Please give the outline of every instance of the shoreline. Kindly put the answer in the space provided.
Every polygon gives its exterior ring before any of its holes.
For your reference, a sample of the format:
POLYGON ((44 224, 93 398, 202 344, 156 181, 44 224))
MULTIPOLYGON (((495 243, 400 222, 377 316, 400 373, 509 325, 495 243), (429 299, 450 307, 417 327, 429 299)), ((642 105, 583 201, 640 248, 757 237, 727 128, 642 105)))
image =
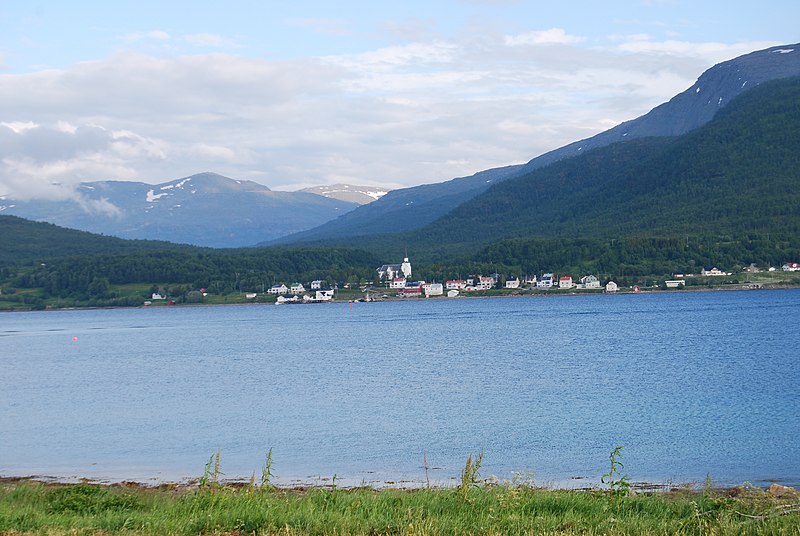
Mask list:
MULTIPOLYGON (((411 490, 424 489, 453 489, 460 485, 461 477, 457 475, 433 478, 400 476, 393 478, 388 474, 381 478, 370 478, 347 476, 338 477, 335 473, 331 475, 318 474, 301 477, 296 475, 273 479, 270 486, 280 490, 335 489, 411 490)), ((77 474, 67 475, 24 473, 12 474, 0 474, 0 485, 11 483, 25 482, 56 486, 87 484, 111 487, 119 486, 144 489, 196 489, 205 476, 199 475, 177 477, 169 476, 165 477, 130 474, 113 476, 96 474, 91 476, 77 474)), ((710 480, 702 479, 673 480, 673 478, 630 480, 630 488, 642 492, 661 492, 679 489, 689 491, 701 489, 710 481, 715 489, 731 489, 743 487, 764 490, 775 484, 795 489, 800 487, 800 481, 781 478, 758 478, 745 480, 741 482, 723 478, 715 478, 710 480)), ((479 481, 488 486, 522 486, 553 491, 586 491, 603 490, 606 486, 600 476, 576 476, 552 478, 501 479, 491 475, 479 481)), ((237 488, 249 486, 252 476, 235 475, 219 479, 220 485, 237 488)))
MULTIPOLYGON (((57 477, 41 475, 13 476, 0 476, 0 486, 22 484, 41 484, 45 486, 58 487, 85 484, 107 487, 121 487, 131 489, 189 491, 198 489, 202 486, 200 477, 172 480, 143 481, 139 479, 113 479, 74 477, 57 477)), ((341 481, 328 477, 321 477, 315 480, 299 480, 287 482, 278 481, 269 483, 272 488, 283 491, 303 491, 315 489, 361 490, 366 489, 378 492, 392 490, 408 491, 421 490, 453 490, 460 486, 460 479, 437 480, 428 482, 423 480, 352 481, 341 481)), ((605 485, 598 479, 591 483, 572 479, 560 483, 572 482, 576 485, 565 486, 550 482, 515 482, 507 480, 497 480, 490 477, 478 482, 487 486, 526 487, 553 492, 564 491, 587 492, 605 490, 605 485)), ((670 482, 630 481, 630 488, 639 493, 659 493, 679 491, 695 492, 703 488, 704 482, 670 482)), ((758 486, 748 482, 737 485, 724 484, 714 485, 714 489, 725 490, 737 489, 743 486, 765 491, 773 484, 782 484, 781 480, 758 481, 764 485, 758 486)), ((250 478, 227 478, 218 480, 220 486, 235 489, 250 487, 250 478)))
MULTIPOLYGON (((333 300, 324 304, 400 302, 409 302, 439 300, 448 300, 506 298, 542 298, 588 296, 641 295, 650 295, 684 293, 771 291, 800 289, 800 284, 782 283, 761 284, 754 286, 740 283, 726 286, 700 287, 693 286, 676 289, 644 288, 637 291, 627 289, 614 292, 596 291, 542 291, 514 293, 507 293, 488 295, 461 295, 451 298, 446 296, 418 297, 409 297, 391 296, 368 302, 359 301, 359 299, 349 299, 333 300)), ((57 307, 48 306, 44 309, 21 308, 7 309, 0 309, 0 313, 40 312, 97 310, 130 309, 153 309, 157 310, 174 308, 201 307, 257 306, 276 305, 276 302, 233 302, 229 303, 187 303, 171 305, 141 305, 127 306, 121 305, 93 306, 57 307)), ((319 303, 298 303, 297 305, 322 305, 319 303)))

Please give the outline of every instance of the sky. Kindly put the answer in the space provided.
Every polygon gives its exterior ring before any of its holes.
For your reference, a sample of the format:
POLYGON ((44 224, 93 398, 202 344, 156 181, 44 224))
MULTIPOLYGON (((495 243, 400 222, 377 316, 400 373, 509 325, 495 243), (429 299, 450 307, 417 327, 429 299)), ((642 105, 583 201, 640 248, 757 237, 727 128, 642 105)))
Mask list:
POLYGON ((766 4, 736 0, 527 1, 519 0, 406 0, 402 2, 294 0, 290 2, 229 0, 225 2, 125 0, 75 1, 0 0, 0 194, 18 199, 74 197, 77 183, 100 180, 130 180, 156 184, 207 171, 285 191, 337 182, 390 189, 443 181, 495 167, 516 164, 639 116, 691 86, 701 73, 715 64, 758 49, 800 41, 800 1, 775 0, 766 4))

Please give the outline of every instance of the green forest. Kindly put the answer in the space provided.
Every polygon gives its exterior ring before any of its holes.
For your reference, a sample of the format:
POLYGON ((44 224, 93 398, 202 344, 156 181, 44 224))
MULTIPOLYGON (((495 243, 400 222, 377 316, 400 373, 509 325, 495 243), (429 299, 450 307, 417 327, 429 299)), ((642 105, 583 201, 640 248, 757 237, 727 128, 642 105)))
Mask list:
MULTIPOLYGON (((116 244, 116 239, 96 236, 14 218, 13 226, 24 228, 30 251, 28 255, 0 262, 0 309, 87 306, 138 306, 154 292, 162 293, 179 303, 207 302, 198 291, 202 289, 215 296, 240 296, 248 292, 262 293, 273 284, 323 280, 326 286, 340 288, 378 285, 376 267, 388 262, 397 262, 401 255, 385 258, 363 250, 315 247, 220 250, 182 246, 170 249, 150 249, 150 244, 139 243, 136 249, 118 252, 47 256, 35 247, 38 236, 46 245, 56 234, 70 251, 91 250, 107 239, 116 244)), ((797 236, 789 234, 751 234, 747 235, 713 236, 689 235, 677 237, 605 239, 521 238, 499 241, 473 254, 446 258, 438 262, 416 261, 411 250, 415 278, 441 282, 447 279, 498 273, 502 278, 552 272, 577 276, 592 274, 603 280, 613 279, 621 284, 632 285, 672 278, 673 273, 698 273, 702 268, 715 266, 738 273, 752 263, 763 269, 800 258, 797 236)), ((697 278, 694 284, 717 284, 721 282, 697 278)), ((800 274, 784 281, 800 285, 800 274)), ((738 283, 742 276, 736 275, 724 281, 738 283)), ((0 217, 1 230, 9 217, 0 217)))

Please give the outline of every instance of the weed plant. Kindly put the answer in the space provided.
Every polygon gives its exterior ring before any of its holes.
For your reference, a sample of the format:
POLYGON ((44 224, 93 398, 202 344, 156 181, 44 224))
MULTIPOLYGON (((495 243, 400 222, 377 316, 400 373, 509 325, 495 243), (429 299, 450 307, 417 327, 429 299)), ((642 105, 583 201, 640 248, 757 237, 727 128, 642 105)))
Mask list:
POLYGON ((622 498, 628 495, 630 491, 630 485, 628 475, 621 476, 620 470, 624 468, 624 464, 620 460, 623 447, 621 445, 614 448, 610 454, 610 468, 608 473, 602 475, 601 482, 608 485, 607 493, 609 506, 609 509, 614 509, 615 503, 617 511, 619 510, 622 498))

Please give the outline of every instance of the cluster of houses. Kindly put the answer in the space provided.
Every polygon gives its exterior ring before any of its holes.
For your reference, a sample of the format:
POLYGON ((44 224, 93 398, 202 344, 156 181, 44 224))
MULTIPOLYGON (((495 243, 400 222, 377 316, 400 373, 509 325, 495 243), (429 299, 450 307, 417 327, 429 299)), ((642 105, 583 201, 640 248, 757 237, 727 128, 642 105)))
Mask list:
MULTIPOLYGON (((498 280, 498 275, 490 276, 473 276, 466 279, 447 280, 444 284, 438 283, 429 283, 421 280, 415 281, 411 279, 412 270, 410 260, 405 256, 403 263, 383 265, 377 269, 379 279, 386 282, 389 288, 397 291, 398 296, 404 297, 433 296, 443 295, 446 290, 448 297, 456 297, 461 292, 485 291, 496 287, 498 280)), ((528 288, 547 289, 553 288, 566 289, 603 289, 607 292, 614 292, 618 291, 618 285, 611 280, 603 287, 598 278, 593 275, 584 276, 576 283, 570 275, 558 277, 551 273, 546 273, 539 279, 535 276, 528 276, 522 279, 516 277, 505 280, 505 289, 515 289, 524 286, 528 288)))
MULTIPOLYGON (((562 289, 597 290, 603 289, 607 292, 614 292, 618 291, 618 285, 613 280, 603 285, 595 275, 586 275, 575 281, 571 275, 557 276, 551 273, 544 273, 540 279, 536 275, 522 278, 512 277, 505 281, 504 288, 509 289, 527 288, 534 289, 551 289, 555 288, 562 289)), ((468 292, 486 290, 493 288, 497 285, 497 280, 496 276, 480 276, 472 277, 462 280, 448 280, 445 284, 448 291, 453 290, 457 291, 462 290, 468 292)))
POLYGON ((311 281, 310 290, 314 292, 314 295, 306 294, 307 290, 302 283, 294 283, 288 287, 282 283, 274 285, 267 290, 267 293, 277 295, 277 304, 294 303, 314 303, 329 302, 333 300, 334 294, 334 290, 330 289, 323 289, 325 282, 321 280, 311 281))
MULTIPOLYGON (((491 276, 471 276, 465 279, 452 279, 442 283, 430 283, 423 280, 413 280, 411 264, 407 255, 400 264, 385 264, 377 269, 378 277, 383 282, 400 297, 442 296, 455 297, 462 292, 484 291, 497 288, 498 274, 491 276)), ((599 290, 612 293, 619 291, 618 283, 609 280, 604 286, 595 275, 586 275, 575 281, 571 275, 556 276, 552 273, 545 273, 540 278, 534 275, 521 278, 514 276, 505 280, 503 288, 510 289, 528 288, 526 289, 599 290)), ((323 288, 327 282, 320 280, 310 282, 310 290, 301 283, 294 283, 289 286, 282 283, 274 285, 265 292, 278 296, 276 304, 329 302, 333 300, 335 290, 323 288)), ((686 284, 685 278, 694 275, 675 273, 672 280, 665 281, 666 288, 677 288, 686 284)), ((716 267, 702 269, 699 275, 707 277, 714 276, 731 276, 732 272, 726 272, 716 267)), ((781 267, 784 272, 800 271, 800 263, 788 262, 781 267)), ((754 265, 750 265, 745 272, 762 271, 754 265)), ((251 299, 257 297, 256 293, 247 293, 246 298, 251 299)), ((164 299, 159 295, 154 293, 152 299, 164 299)), ((768 270, 775 271, 776 267, 768 270)))
MULTIPOLYGON (((483 291, 496 288, 499 274, 492 276, 474 276, 464 279, 447 280, 444 284, 434 283, 411 279, 411 264, 407 255, 401 264, 391 264, 383 265, 377 269, 379 279, 386 282, 388 288, 397 291, 397 295, 402 297, 433 296, 443 295, 446 290, 448 298, 458 296, 460 292, 483 291)), ((509 289, 525 288, 532 289, 554 289, 601 290, 607 292, 616 292, 620 289, 616 282, 608 281, 604 286, 595 275, 586 275, 575 281, 571 275, 557 276, 551 273, 545 273, 539 278, 535 276, 527 276, 523 278, 512 277, 505 281, 504 288, 509 289)), ((672 280, 665 281, 666 288, 677 288, 686 285, 684 277, 691 275, 675 273, 672 280)), ((734 275, 715 267, 701 269, 700 276, 706 277, 734 275)), ((782 266, 782 271, 800 271, 800 263, 788 262, 782 266)), ((761 271, 752 265, 744 271, 761 271)), ((775 267, 768 270, 775 271, 775 267)))

